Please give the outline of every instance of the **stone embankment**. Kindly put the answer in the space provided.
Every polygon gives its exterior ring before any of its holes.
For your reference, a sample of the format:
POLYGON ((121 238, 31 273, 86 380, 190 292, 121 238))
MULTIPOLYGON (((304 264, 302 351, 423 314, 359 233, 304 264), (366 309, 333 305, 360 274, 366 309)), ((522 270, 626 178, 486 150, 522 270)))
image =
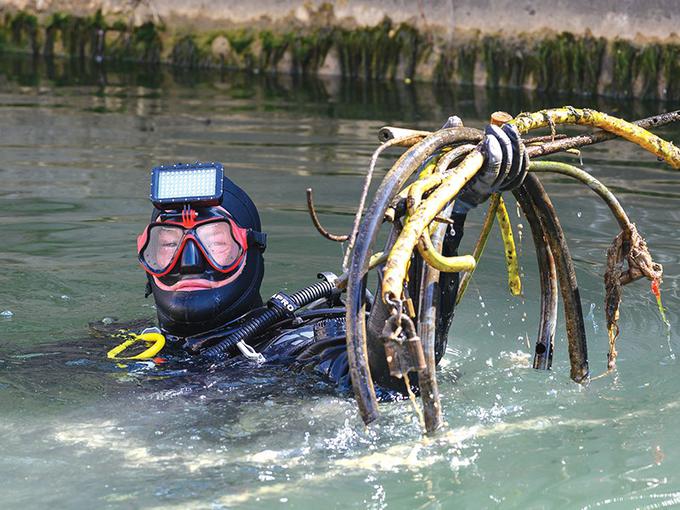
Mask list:
POLYGON ((0 0, 0 51, 26 51, 36 56, 86 58, 102 61, 128 60, 151 64, 165 63, 186 67, 231 67, 263 72, 340 75, 348 79, 413 80, 535 89, 540 91, 671 100, 680 100, 680 37, 675 32, 680 25, 680 11, 677 0, 652 0, 645 2, 626 0, 528 0, 523 2, 508 0, 439 0, 427 2, 348 0, 331 3, 317 1, 271 0, 230 1, 226 0, 0 0))

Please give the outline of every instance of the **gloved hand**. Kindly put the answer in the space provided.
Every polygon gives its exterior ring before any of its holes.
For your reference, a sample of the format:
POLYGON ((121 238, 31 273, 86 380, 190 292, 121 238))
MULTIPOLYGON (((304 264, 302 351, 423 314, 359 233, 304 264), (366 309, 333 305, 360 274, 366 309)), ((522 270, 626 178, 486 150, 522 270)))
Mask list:
POLYGON ((488 199, 492 193, 511 190, 521 185, 526 175, 529 162, 528 156, 517 129, 513 125, 505 124, 501 127, 490 125, 485 129, 485 136, 483 140, 483 150, 485 157, 484 165, 474 178, 461 191, 456 200, 454 212, 465 213, 488 199))

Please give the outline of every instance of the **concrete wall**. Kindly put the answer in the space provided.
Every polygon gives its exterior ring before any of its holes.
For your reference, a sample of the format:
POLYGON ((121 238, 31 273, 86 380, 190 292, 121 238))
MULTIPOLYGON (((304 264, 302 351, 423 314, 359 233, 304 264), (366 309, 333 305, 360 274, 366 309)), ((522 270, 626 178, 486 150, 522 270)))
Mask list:
POLYGON ((416 0, 342 0, 334 2, 323 2, 319 0, 110 0, 1 0, 0 5, 43 12, 57 11, 87 14, 102 9, 105 14, 135 12, 139 20, 161 18, 168 22, 197 27, 209 27, 227 22, 238 24, 246 24, 285 20, 293 17, 302 22, 310 20, 309 10, 315 11, 324 3, 332 4, 336 22, 372 26, 388 16, 395 22, 409 21, 421 28, 427 27, 450 35, 457 29, 475 29, 485 33, 503 33, 508 35, 545 29, 582 34, 589 30, 595 37, 616 38, 654 37, 662 40, 680 32, 680 0, 416 0))

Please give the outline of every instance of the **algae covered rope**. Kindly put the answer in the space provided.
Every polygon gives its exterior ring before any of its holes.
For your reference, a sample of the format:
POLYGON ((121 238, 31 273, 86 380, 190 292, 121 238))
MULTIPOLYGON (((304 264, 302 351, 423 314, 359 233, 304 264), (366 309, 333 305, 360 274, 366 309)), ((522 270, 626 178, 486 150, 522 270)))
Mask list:
MULTIPOLYGON (((377 308, 391 309, 393 315, 402 313, 401 299, 408 265, 416 249, 426 248, 424 255, 438 253, 436 244, 427 245, 431 231, 434 235, 443 225, 433 226, 432 221, 446 221, 439 215, 456 197, 465 184, 475 176, 484 163, 485 157, 481 144, 450 172, 446 162, 450 153, 440 157, 439 172, 424 171, 410 187, 403 188, 410 175, 435 153, 463 140, 443 141, 445 129, 416 142, 427 133, 403 131, 414 136, 405 145, 413 145, 396 162, 383 181, 359 228, 348 274, 347 340, 353 384, 364 422, 377 418, 377 410, 370 401, 375 391, 352 372, 354 363, 370 379, 370 368, 366 363, 367 355, 363 294, 368 259, 382 221, 389 206, 392 221, 403 214, 408 215, 403 228, 390 250, 382 279, 381 299, 377 308)), ((558 284, 564 301, 572 380, 585 383, 589 376, 587 349, 581 304, 572 260, 557 216, 548 196, 535 176, 529 175, 526 181, 515 193, 532 229, 541 276, 541 314, 534 366, 548 369, 552 358, 556 317, 558 284)), ((534 128, 565 123, 585 124, 603 128, 638 144, 675 166, 680 167, 680 152, 670 143, 634 125, 598 112, 567 107, 530 114, 524 114, 511 121, 523 132, 534 128)), ((527 147, 526 154, 534 157, 565 148, 596 143, 613 135, 596 132, 581 137, 557 139, 552 137, 544 145, 527 147)), ((422 288, 419 303, 420 314, 426 314, 425 292, 422 288)), ((423 284, 428 281, 424 274, 437 272, 436 267, 424 266, 423 284)), ((657 117, 650 123, 652 127, 671 120, 657 117)), ((631 276, 627 275, 620 272, 620 281, 631 276)), ((432 373, 429 382, 437 382, 432 373)))
POLYGON ((645 241, 639 234, 633 224, 629 231, 624 230, 615 238, 607 252, 607 268, 604 275, 605 285, 605 310, 609 339, 608 370, 615 368, 615 362, 617 355, 615 345, 619 334, 618 319, 623 285, 640 278, 645 277, 652 281, 652 289, 659 299, 659 295, 653 290, 661 280, 663 273, 663 269, 661 265, 653 261, 645 241), (623 268, 626 262, 629 269, 623 268))

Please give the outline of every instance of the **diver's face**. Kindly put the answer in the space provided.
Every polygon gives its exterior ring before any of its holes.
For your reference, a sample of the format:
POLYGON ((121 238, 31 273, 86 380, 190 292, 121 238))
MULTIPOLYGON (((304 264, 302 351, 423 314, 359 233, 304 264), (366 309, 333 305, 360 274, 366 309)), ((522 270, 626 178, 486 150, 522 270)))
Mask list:
POLYGON ((191 217, 183 215, 181 222, 171 213, 150 225, 140 237, 138 248, 142 264, 161 290, 189 292, 225 286, 239 276, 243 268, 247 246, 247 231, 235 223, 224 209, 220 207, 190 211, 191 217))

